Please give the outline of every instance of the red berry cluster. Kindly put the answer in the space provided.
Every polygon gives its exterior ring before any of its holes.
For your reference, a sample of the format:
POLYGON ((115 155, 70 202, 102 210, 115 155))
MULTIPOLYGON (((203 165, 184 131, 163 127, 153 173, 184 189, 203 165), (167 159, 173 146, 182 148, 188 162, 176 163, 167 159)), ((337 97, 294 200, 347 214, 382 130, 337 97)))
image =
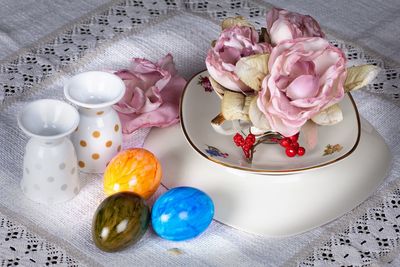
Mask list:
POLYGON ((289 137, 285 137, 280 140, 280 145, 286 149, 285 152, 288 157, 293 157, 297 154, 299 156, 303 156, 305 153, 305 149, 304 147, 300 147, 298 141, 299 133, 296 133, 298 134, 289 137))
POLYGON ((255 143, 256 139, 254 134, 251 134, 251 133, 244 138, 241 134, 237 133, 238 134, 235 134, 233 138, 234 142, 238 147, 242 147, 243 152, 246 158, 250 158, 251 156, 251 150, 255 143))

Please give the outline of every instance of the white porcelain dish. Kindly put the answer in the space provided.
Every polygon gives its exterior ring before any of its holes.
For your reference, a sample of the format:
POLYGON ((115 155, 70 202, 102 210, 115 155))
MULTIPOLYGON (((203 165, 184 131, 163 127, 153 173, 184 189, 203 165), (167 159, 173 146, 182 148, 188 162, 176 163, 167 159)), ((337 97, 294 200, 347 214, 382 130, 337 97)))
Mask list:
POLYGON ((145 148, 151 151, 160 159, 163 170, 162 184, 169 188, 181 186, 191 186, 201 189, 211 197, 215 205, 215 219, 225 224, 250 233, 270 237, 289 236, 301 233, 329 222, 348 212, 357 206, 372 194, 385 177, 390 165, 391 155, 383 139, 369 123, 363 120, 360 142, 356 150, 350 155, 337 163, 305 172, 297 173, 290 175, 258 175, 247 172, 238 172, 231 168, 227 168, 221 165, 217 165, 203 157, 189 146, 185 140, 179 125, 163 129, 153 129, 145 142, 145 148))
MULTIPOLYGON (((318 126, 318 145, 311 151, 307 151, 305 155, 301 157, 288 158, 285 154, 283 148, 275 144, 265 144, 259 145, 253 159, 252 163, 248 163, 243 156, 241 148, 236 147, 232 139, 233 135, 223 135, 216 132, 209 122, 220 112, 220 99, 214 91, 210 92, 205 90, 199 83, 200 77, 209 76, 206 70, 194 76, 189 82, 184 89, 180 107, 181 123, 185 137, 193 149, 202 156, 212 162, 236 171, 256 173, 259 174, 286 174, 307 171, 330 165, 344 159, 352 154, 357 147, 360 137, 360 118, 355 103, 352 98, 348 93, 340 103, 344 118, 343 121, 333 126, 318 126), (324 151, 327 145, 337 145, 343 146, 341 150, 330 155, 324 155, 324 151)), ((302 136, 300 136, 300 145, 302 142, 302 136)))

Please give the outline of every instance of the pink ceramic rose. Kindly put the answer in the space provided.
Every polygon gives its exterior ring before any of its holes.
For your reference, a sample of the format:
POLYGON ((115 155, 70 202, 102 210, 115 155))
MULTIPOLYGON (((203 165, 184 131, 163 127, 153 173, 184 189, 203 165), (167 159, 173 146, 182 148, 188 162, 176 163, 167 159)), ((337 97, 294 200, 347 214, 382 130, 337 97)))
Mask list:
POLYGON ((134 58, 129 69, 121 70, 115 73, 123 80, 126 86, 126 92, 123 98, 113 108, 118 112, 122 125, 122 130, 125 138, 139 128, 152 127, 152 126, 165 127, 178 122, 179 118, 179 105, 180 97, 186 82, 183 78, 178 75, 174 64, 172 55, 168 54, 156 63, 144 59, 134 58))
POLYGON ((310 16, 288 11, 281 9, 273 8, 268 12, 267 17, 267 28, 272 44, 275 45, 285 40, 290 40, 302 37, 320 37, 324 38, 325 36, 320 27, 317 21, 310 16))
POLYGON ((276 131, 285 136, 291 136, 297 133, 307 120, 318 113, 325 108, 338 102, 344 97, 344 83, 346 76, 346 60, 345 56, 341 50, 329 44, 327 40, 315 37, 313 38, 307 37, 285 41, 280 43, 273 49, 269 59, 268 66, 270 74, 264 78, 258 100, 257 104, 260 110, 263 112, 273 131, 276 131))
POLYGON ((259 43, 259 37, 257 31, 251 27, 243 26, 233 26, 222 31, 214 47, 209 50, 207 55, 206 62, 207 69, 211 77, 223 86, 231 90, 241 92, 251 91, 251 89, 242 82, 234 72, 236 63, 243 57, 245 57, 256 54, 269 53, 271 49, 270 45, 267 43, 259 43))

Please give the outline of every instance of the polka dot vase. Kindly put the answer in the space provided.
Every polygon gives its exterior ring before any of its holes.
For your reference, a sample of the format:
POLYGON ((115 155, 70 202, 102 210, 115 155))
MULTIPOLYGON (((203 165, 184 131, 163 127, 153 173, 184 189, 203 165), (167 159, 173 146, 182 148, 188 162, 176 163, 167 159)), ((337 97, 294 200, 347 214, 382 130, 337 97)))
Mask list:
POLYGON ((79 170, 88 173, 103 173, 107 165, 114 156, 121 150, 122 140, 122 135, 121 124, 117 113, 113 110, 112 105, 118 102, 124 96, 125 90, 125 86, 122 80, 115 75, 105 72, 91 71, 78 74, 70 79, 64 86, 64 93, 67 99, 79 107, 80 122, 78 126, 72 134, 71 139, 77 152, 79 170))
POLYGON ((50 204, 63 202, 72 198, 77 195, 80 189, 79 184, 78 167, 77 158, 74 147, 68 137, 75 129, 79 122, 79 115, 76 109, 70 105, 61 101, 50 99, 43 99, 28 104, 18 116, 18 123, 20 127, 27 135, 31 137, 27 144, 24 156, 23 171, 23 178, 21 181, 21 187, 24 194, 30 199, 43 204, 50 204))

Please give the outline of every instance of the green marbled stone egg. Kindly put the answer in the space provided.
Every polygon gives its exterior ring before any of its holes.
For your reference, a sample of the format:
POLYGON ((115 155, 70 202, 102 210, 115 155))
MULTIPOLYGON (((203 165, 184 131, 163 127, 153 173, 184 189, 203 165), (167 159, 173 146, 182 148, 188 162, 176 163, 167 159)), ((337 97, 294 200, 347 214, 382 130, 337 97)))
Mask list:
POLYGON ((103 251, 111 252, 120 250, 139 241, 146 231, 148 227, 150 219, 150 213, 149 208, 142 197, 132 192, 121 192, 110 196, 101 203, 97 209, 93 218, 92 229, 92 235, 95 245, 103 251))

